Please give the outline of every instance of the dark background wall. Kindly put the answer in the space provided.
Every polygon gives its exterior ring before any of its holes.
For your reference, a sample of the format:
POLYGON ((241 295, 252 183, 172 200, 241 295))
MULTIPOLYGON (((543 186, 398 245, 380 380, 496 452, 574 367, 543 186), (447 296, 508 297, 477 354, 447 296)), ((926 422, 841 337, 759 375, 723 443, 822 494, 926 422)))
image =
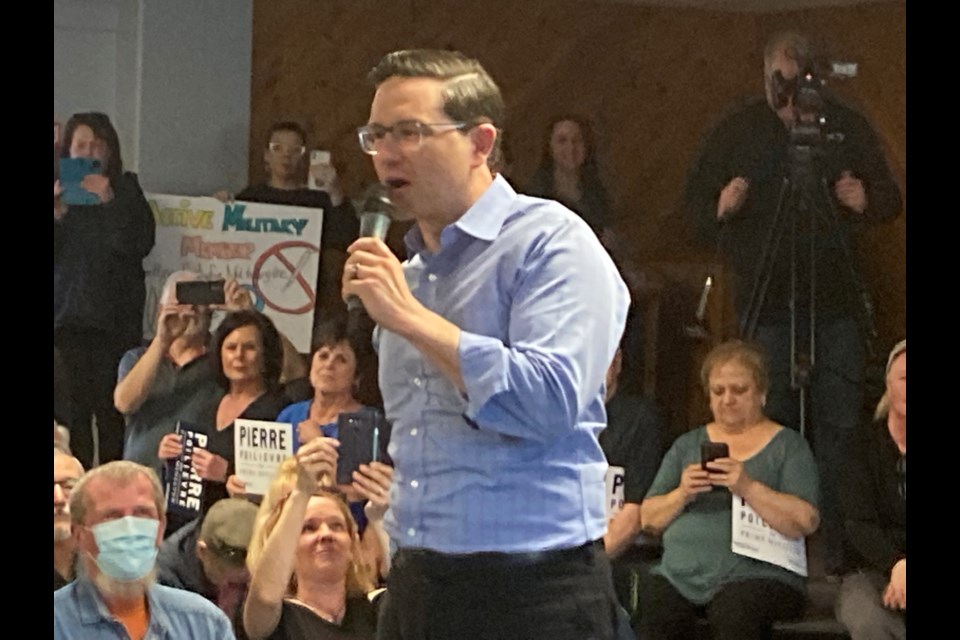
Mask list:
MULTIPOLYGON (((768 36, 779 29, 797 28, 825 43, 836 57, 859 62, 859 77, 829 87, 868 116, 888 149, 888 160, 905 193, 906 139, 905 1, 774 13, 724 12, 570 0, 254 0, 250 161, 251 179, 263 176, 261 151, 268 126, 279 119, 294 119, 308 125, 314 148, 331 149, 349 194, 375 179, 369 160, 358 149, 354 128, 366 122, 372 91, 364 76, 385 52, 400 48, 455 48, 480 59, 502 89, 508 106, 507 136, 514 157, 510 175, 521 186, 538 164, 546 121, 557 112, 578 112, 591 118, 597 130, 603 176, 615 200, 616 256, 661 292, 660 348, 657 353, 657 394, 675 406, 674 419, 687 420, 681 407, 697 403, 692 367, 704 346, 682 343, 675 331, 692 303, 711 251, 694 243, 679 201, 685 175, 704 132, 733 100, 762 93, 762 48, 768 36)), ((875 296, 882 349, 906 333, 905 214, 893 223, 867 231, 860 246, 865 276, 875 296)), ((715 334, 730 333, 729 305, 714 303, 715 334)))

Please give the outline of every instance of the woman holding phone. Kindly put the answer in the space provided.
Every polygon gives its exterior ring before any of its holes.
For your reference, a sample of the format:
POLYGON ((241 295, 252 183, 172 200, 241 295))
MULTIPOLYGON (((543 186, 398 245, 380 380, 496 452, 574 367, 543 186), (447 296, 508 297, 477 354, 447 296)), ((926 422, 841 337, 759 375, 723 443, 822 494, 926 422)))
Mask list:
POLYGON ((54 177, 54 341, 62 359, 70 389, 70 415, 66 418, 74 453, 87 469, 93 466, 95 454, 91 420, 96 416, 99 446, 99 464, 122 457, 124 421, 112 404, 119 360, 126 350, 139 345, 142 338, 145 291, 143 261, 154 246, 155 221, 134 173, 124 172, 118 135, 109 118, 101 112, 77 113, 67 121, 59 154, 63 174, 54 177))
MULTIPOLYGON (((283 409, 277 417, 277 421, 293 423, 296 439, 299 446, 319 437, 340 438, 341 416, 361 413, 371 415, 374 409, 361 403, 357 398, 360 381, 358 357, 366 352, 347 331, 346 317, 338 315, 318 323, 313 340, 315 349, 311 359, 309 378, 313 393, 312 399, 292 404, 283 409)), ((351 485, 341 486, 358 529, 365 550, 372 554, 378 553, 378 543, 367 535, 367 519, 365 513, 366 497, 357 493, 351 485)), ((227 488, 232 491, 242 483, 231 481, 227 488)))
POLYGON ((715 640, 766 638, 774 621, 799 617, 804 610, 805 578, 780 566, 734 553, 731 549, 733 500, 742 500, 772 528, 787 538, 796 539, 811 535, 819 526, 817 469, 809 446, 799 433, 769 420, 763 413, 768 376, 762 352, 757 347, 738 340, 717 345, 706 358, 700 373, 714 420, 679 437, 667 453, 641 507, 641 519, 646 532, 662 536, 663 556, 647 585, 647 597, 642 599, 641 619, 650 639, 695 637, 694 624, 699 614, 707 617, 715 640))
MULTIPOLYGON (((300 638, 373 640, 376 634, 377 606, 368 596, 374 584, 370 577, 369 563, 362 549, 356 526, 342 494, 328 485, 335 473, 337 457, 335 441, 321 437, 312 440, 298 450, 296 456, 283 463, 260 507, 247 556, 251 580, 241 619, 237 625, 239 638, 278 640, 300 638)), ((369 499, 367 510, 372 527, 380 532, 379 539, 384 546, 388 542, 380 524, 387 507, 387 495, 393 471, 385 465, 374 462, 354 474, 354 488, 369 499)))

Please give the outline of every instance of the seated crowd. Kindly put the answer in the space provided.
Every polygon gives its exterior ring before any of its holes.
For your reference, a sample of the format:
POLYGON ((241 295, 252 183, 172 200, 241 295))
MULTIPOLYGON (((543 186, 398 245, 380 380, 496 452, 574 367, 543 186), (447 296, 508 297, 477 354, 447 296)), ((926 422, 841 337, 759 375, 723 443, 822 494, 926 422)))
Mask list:
MULTIPOLYGON (((162 435, 152 458, 108 463, 87 472, 69 452, 69 435, 54 424, 55 629, 72 638, 71 630, 122 624, 130 635, 148 623, 202 634, 212 629, 246 638, 374 638, 379 594, 389 569, 389 542, 382 525, 393 472, 382 461, 361 466, 350 485, 336 485, 338 413, 360 408, 351 391, 355 384, 356 356, 341 322, 321 323, 310 371, 312 398, 289 403, 278 386, 282 348, 271 321, 254 311, 240 310, 227 317, 210 342, 221 356, 203 366, 216 383, 190 419, 207 421, 212 433, 232 429, 233 418, 265 406, 259 417, 292 423, 299 443, 295 456, 284 461, 265 496, 246 495, 244 481, 233 474, 232 437, 195 457, 205 496, 199 517, 173 525, 160 482, 179 446, 175 434, 162 435), (164 587, 193 592, 198 599, 164 587)), ((618 396, 619 353, 608 373, 609 434, 603 440, 612 464, 624 464, 626 489, 623 506, 612 516, 605 544, 612 559, 628 553, 641 532, 662 542, 662 558, 640 581, 639 603, 617 588, 623 605, 637 610, 640 638, 692 638, 698 617, 705 620, 714 638, 765 638, 775 622, 800 618, 805 608, 805 578, 793 570, 731 551, 731 518, 739 499, 785 539, 802 540, 815 532, 819 521, 816 464, 801 434, 763 416, 767 376, 762 352, 752 344, 733 341, 715 347, 705 360, 701 375, 713 420, 679 437, 661 459, 656 412, 635 401, 628 416, 611 401, 618 396), (701 458, 704 443, 724 443, 726 449, 706 465, 701 458), (634 446, 634 461, 623 449, 634 446)), ((838 616, 854 638, 905 637, 905 340, 890 353, 886 390, 873 422, 852 441, 846 496, 849 540, 856 553, 837 600, 838 616)), ((199 322, 200 311, 167 314, 160 344, 173 344, 199 322)), ((127 443, 152 436, 130 429, 127 443)))
MULTIPOLYGON (((317 321, 309 365, 267 316, 254 309, 248 290, 227 279, 223 307, 184 304, 177 300, 177 284, 201 278, 186 270, 169 276, 156 309, 156 335, 144 346, 101 341, 101 352, 81 359, 78 348, 100 334, 79 331, 82 296, 105 300, 94 276, 78 272, 56 334, 70 386, 70 412, 55 423, 54 466, 54 618, 56 638, 141 637, 149 631, 175 638, 374 638, 390 565, 390 543, 382 523, 388 508, 393 469, 380 461, 360 466, 349 483, 336 482, 342 414, 377 410, 361 401, 359 387, 371 337, 351 334, 342 315, 333 311, 317 321), (248 493, 250 479, 237 474, 233 432, 238 418, 291 423, 296 444, 264 495, 248 493), (183 425, 206 433, 207 446, 192 448, 192 469, 202 481, 202 500, 196 514, 169 508, 163 489, 183 451, 183 425), (92 416, 101 435, 113 427, 101 402, 106 391, 124 421, 122 443, 101 439, 99 463, 89 440, 92 416), (104 372, 115 355, 120 369, 105 388, 104 372), (213 311, 227 313, 212 331, 213 311), (73 435, 79 458, 70 454, 73 435)), ((712 419, 677 438, 664 454, 665 420, 650 400, 621 389, 622 351, 618 351, 606 378, 607 425, 599 440, 622 493, 608 494, 609 529, 602 542, 613 563, 616 593, 642 638, 693 638, 695 626, 708 626, 713 638, 768 638, 775 623, 802 617, 806 606, 806 572, 737 551, 733 524, 738 514, 751 513, 785 540, 802 542, 816 532, 820 521, 817 465, 801 433, 764 416, 768 377, 763 351, 750 343, 722 342, 707 355, 700 374, 712 419), (658 547, 658 558, 644 576, 629 562, 639 543, 658 547), (711 461, 703 459, 704 445, 720 445, 711 461)), ((885 392, 874 418, 849 443, 844 522, 851 554, 837 602, 837 616, 854 639, 905 638, 905 353, 905 340, 889 354, 885 392)), ((239 194, 237 198, 323 207, 335 213, 324 219, 324 233, 341 265, 349 239, 357 236, 351 205, 328 168, 314 175, 328 187, 318 195, 297 178, 307 146, 305 132, 293 123, 282 123, 271 129, 265 156, 269 181, 239 194)), ((538 190, 579 208, 597 234, 607 234, 607 197, 597 176, 587 122, 568 116, 551 124, 538 190)), ((82 137, 116 171, 107 174, 114 185, 96 183, 101 204, 84 205, 93 210, 121 206, 143 216, 143 196, 133 174, 122 174, 118 146, 110 121, 79 117, 73 125, 66 155, 86 153, 74 148, 82 137)), ((112 320, 130 325, 139 300, 116 290, 105 303, 126 311, 112 320)), ((339 279, 323 268, 318 291, 337 297, 339 279)), ((118 236, 133 263, 145 256, 144 247, 118 236)), ((64 233, 64 251, 89 251, 99 240, 89 237, 72 249, 64 233)), ((118 328, 101 324, 97 331, 115 336, 118 328)), ((637 637, 625 621, 621 637, 637 637)), ((58 215, 70 221, 65 204, 58 215)))

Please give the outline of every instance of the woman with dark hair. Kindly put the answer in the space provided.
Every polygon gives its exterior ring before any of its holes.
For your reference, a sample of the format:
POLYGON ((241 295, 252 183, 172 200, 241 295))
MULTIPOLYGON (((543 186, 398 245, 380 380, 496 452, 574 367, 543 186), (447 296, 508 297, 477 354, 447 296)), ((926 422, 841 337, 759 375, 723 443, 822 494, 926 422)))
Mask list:
MULTIPOLYGON (((212 341, 212 362, 218 379, 224 390, 224 395, 197 427, 205 430, 208 437, 207 449, 193 449, 193 465, 196 472, 204 481, 203 512, 218 500, 229 496, 225 484, 234 470, 234 422, 237 418, 273 421, 286 403, 279 384, 283 361, 283 349, 280 335, 272 321, 263 314, 250 309, 229 314, 217 328, 212 341)), ((172 460, 183 451, 179 434, 168 434, 161 440, 158 455, 162 460, 172 460)))
MULTIPOLYGON (((359 358, 367 352, 348 331, 346 316, 336 316, 318 323, 313 339, 314 350, 311 360, 309 378, 313 393, 312 399, 292 404, 283 409, 277 417, 277 421, 294 424, 297 443, 301 445, 319 437, 340 438, 340 427, 338 422, 339 414, 375 410, 362 404, 357 398, 360 379, 359 358)), ((366 500, 350 486, 342 486, 353 517, 356 521, 364 550, 376 559, 379 566, 383 559, 378 557, 379 542, 367 535, 367 519, 365 513, 366 500)), ((231 480, 227 488, 233 492, 239 483, 231 480)))
POLYGON ((582 217, 598 236, 602 236, 609 222, 610 198, 599 176, 593 130, 588 120, 578 115, 564 115, 552 119, 546 132, 542 159, 527 188, 528 194, 559 201, 582 217))
POLYGON ((126 350, 139 344, 142 336, 145 288, 142 262, 154 245, 155 222, 135 174, 124 171, 117 133, 107 116, 101 113, 78 113, 66 123, 61 158, 91 158, 101 162, 101 174, 85 176, 79 185, 96 199, 96 204, 66 204, 59 178, 54 183, 54 336, 70 385, 70 414, 67 418, 75 454, 87 468, 92 467, 95 454, 92 433, 92 417, 97 416, 100 463, 121 458, 123 443, 123 419, 113 406, 113 393, 119 360, 126 350))
POLYGON ((337 420, 340 413, 360 411, 363 407, 357 396, 360 381, 358 357, 363 351, 348 334, 346 319, 342 315, 319 322, 314 333, 314 351, 311 357, 309 379, 313 394, 311 399, 289 405, 279 415, 277 420, 294 424, 299 442, 303 443, 317 436, 338 437, 337 420))

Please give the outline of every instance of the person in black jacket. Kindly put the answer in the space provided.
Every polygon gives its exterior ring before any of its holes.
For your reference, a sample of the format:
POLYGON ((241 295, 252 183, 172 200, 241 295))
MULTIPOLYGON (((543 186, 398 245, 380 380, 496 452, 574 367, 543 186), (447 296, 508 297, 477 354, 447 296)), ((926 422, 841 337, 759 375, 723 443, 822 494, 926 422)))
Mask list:
POLYGON ((902 208, 901 194, 889 170, 879 140, 864 117, 823 94, 820 154, 815 154, 806 174, 800 174, 796 125, 807 122, 812 110, 797 106, 797 76, 813 67, 814 49, 807 38, 794 32, 774 35, 765 50, 766 101, 754 100, 725 117, 708 136, 689 176, 684 198, 703 240, 719 245, 728 255, 733 269, 737 309, 746 338, 760 343, 766 350, 771 375, 765 412, 771 419, 796 429, 800 426, 800 393, 791 385, 792 343, 797 339, 797 356, 806 355, 808 338, 816 344, 809 384, 808 427, 821 475, 823 530, 826 571, 836 573, 842 566, 842 524, 840 519, 837 472, 844 463, 839 456, 842 439, 858 425, 863 392, 865 347, 862 333, 865 308, 853 252, 853 239, 863 227, 895 218, 902 208), (778 211, 784 235, 769 271, 770 279, 764 296, 750 301, 761 275, 764 249, 769 248, 778 211), (802 199, 780 197, 787 176, 794 190, 815 205, 803 211, 802 199), (791 240, 796 241, 796 296, 792 292, 791 240), (756 317, 755 328, 743 327, 744 316, 756 317), (796 310, 797 328, 791 327, 791 308, 796 310), (815 332, 809 332, 811 313, 815 313, 815 332), (803 176, 816 174, 817 180, 807 181, 803 176))
POLYGON ((92 466, 95 455, 91 421, 95 415, 98 432, 100 463, 121 458, 123 442, 123 420, 113 406, 112 398, 118 363, 125 350, 139 344, 142 335, 145 288, 142 262, 154 246, 155 232, 154 218, 134 173, 124 172, 117 132, 107 116, 101 113, 77 113, 67 122, 61 152, 63 158, 93 157, 102 163, 102 174, 85 176, 80 186, 96 198, 97 204, 73 205, 65 204, 59 179, 54 182, 54 340, 63 362, 70 389, 70 407, 66 425, 71 429, 73 452, 86 468, 92 466))
POLYGON ((344 310, 339 284, 347 247, 358 236, 359 222, 351 200, 345 196, 336 170, 331 162, 314 165, 309 168, 317 184, 316 190, 307 187, 307 158, 308 146, 306 131, 296 122, 284 121, 273 124, 269 129, 263 155, 266 171, 266 181, 249 185, 235 195, 222 190, 214 195, 219 199, 323 209, 320 261, 317 286, 316 319, 344 310))
POLYGON ((844 491, 845 528, 850 546, 856 551, 856 571, 845 576, 837 604, 837 617, 847 628, 853 640, 906 639, 906 339, 894 346, 888 359, 885 394, 878 405, 874 421, 855 434, 847 450, 844 491))
POLYGON ((244 565, 257 514, 257 506, 243 498, 228 498, 215 503, 203 518, 191 522, 181 528, 163 542, 157 556, 158 582, 164 585, 197 593, 216 604, 233 620, 238 608, 245 598, 250 576, 244 565))
POLYGON ((610 197, 600 177, 593 129, 588 119, 578 115, 562 115, 552 119, 547 128, 541 162, 526 188, 528 194, 560 201, 583 218, 599 237, 603 237, 610 224, 610 197))

